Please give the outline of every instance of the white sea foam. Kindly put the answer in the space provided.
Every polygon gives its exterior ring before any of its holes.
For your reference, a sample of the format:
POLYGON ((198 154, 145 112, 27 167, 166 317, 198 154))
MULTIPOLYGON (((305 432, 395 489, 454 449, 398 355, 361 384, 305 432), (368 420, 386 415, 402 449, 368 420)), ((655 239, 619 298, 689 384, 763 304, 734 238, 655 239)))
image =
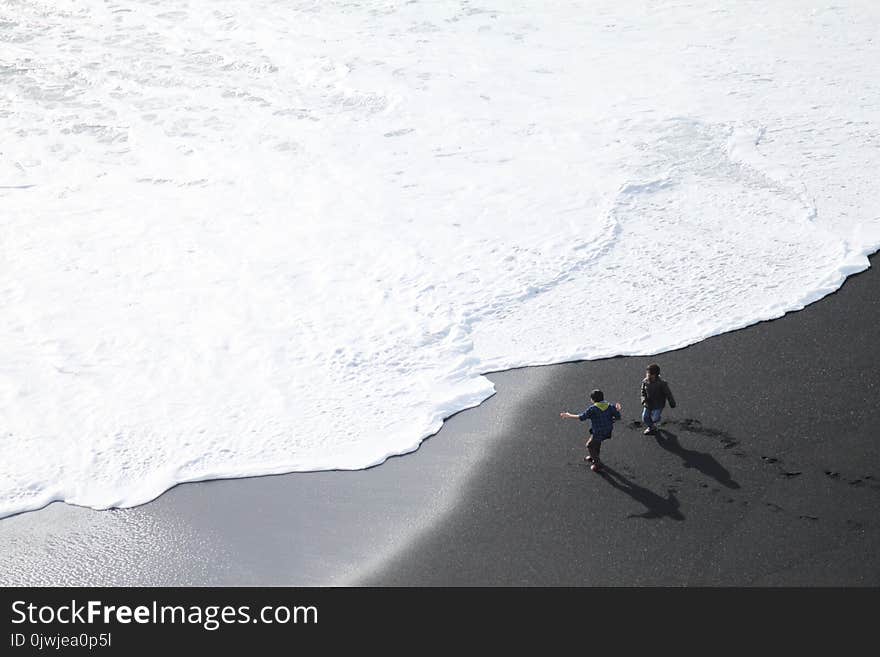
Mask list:
POLYGON ((359 469, 415 448, 453 412, 481 403, 493 390, 481 373, 509 367, 622 354, 652 354, 801 308, 837 288, 880 244, 880 41, 880 4, 869 0, 816 8, 798 2, 714 2, 698 8, 671 2, 345 2, 258 0, 19 2, 0 4, 0 447, 0 517, 58 500, 100 508, 141 504, 180 481, 330 468, 359 469))

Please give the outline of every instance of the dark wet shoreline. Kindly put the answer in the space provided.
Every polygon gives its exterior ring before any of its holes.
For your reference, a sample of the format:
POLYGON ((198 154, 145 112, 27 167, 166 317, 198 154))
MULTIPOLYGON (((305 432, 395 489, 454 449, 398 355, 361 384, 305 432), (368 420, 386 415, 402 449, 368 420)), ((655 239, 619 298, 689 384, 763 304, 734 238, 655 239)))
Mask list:
MULTIPOLYGON (((655 357, 625 357, 552 366, 551 383, 516 412, 515 428, 496 441, 480 472, 471 478, 454 512, 358 583, 386 585, 518 585, 877 586, 880 582, 880 448, 878 441, 880 279, 875 255, 872 268, 847 280, 837 292, 803 310, 655 357), (624 420, 617 425, 614 438, 603 446, 606 475, 593 474, 582 462, 584 425, 558 418, 559 410, 579 411, 593 387, 602 387, 609 401, 622 401, 624 420), (663 429, 658 437, 644 436, 638 423, 638 385, 646 364, 657 360, 679 403, 675 410, 665 410, 663 429)), ((515 372, 503 374, 498 394, 519 383, 515 372)))
POLYGON ((101 512, 61 504, 0 520, 0 585, 247 585, 264 586, 339 585, 880 586, 880 444, 877 440, 880 286, 876 254, 871 269, 848 279, 839 291, 797 312, 655 357, 623 357, 493 373, 498 393, 477 408, 457 414, 415 452, 363 471, 307 473, 183 484, 141 507, 101 512), (606 475, 593 474, 583 461, 585 425, 558 417, 560 410, 580 411, 593 387, 601 387, 610 401, 622 401, 624 418, 603 448, 606 475), (639 427, 639 385, 646 363, 659 361, 679 403, 665 414, 662 434, 646 438, 639 427))

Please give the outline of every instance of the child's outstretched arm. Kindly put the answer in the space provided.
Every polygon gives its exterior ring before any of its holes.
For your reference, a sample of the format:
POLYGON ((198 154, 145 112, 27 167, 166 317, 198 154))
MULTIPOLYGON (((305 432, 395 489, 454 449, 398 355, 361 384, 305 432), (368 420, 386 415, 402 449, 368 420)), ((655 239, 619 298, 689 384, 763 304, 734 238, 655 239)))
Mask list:
POLYGON ((559 417, 566 419, 579 419, 579 415, 574 414, 567 412, 561 412, 559 417))

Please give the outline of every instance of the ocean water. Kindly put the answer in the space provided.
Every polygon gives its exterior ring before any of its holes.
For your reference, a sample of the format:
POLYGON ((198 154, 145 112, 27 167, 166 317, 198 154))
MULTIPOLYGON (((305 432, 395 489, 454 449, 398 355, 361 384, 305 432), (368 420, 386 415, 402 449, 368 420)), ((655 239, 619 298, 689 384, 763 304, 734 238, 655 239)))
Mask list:
POLYGON ((5 1, 0 10, 0 516, 38 508, 54 500, 100 508, 146 503, 178 482, 305 470, 365 468, 414 449, 451 414, 487 399, 494 387, 480 374, 504 368, 624 354, 654 354, 795 310, 834 291, 880 244, 880 2, 658 2, 174 0, 5 1))

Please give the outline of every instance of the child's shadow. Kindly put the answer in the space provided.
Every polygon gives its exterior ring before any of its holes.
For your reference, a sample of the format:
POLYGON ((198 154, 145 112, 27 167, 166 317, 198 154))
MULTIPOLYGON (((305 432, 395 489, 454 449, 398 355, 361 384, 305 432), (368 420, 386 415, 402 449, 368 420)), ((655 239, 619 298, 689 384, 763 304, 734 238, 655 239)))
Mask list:
POLYGON ((672 491, 668 491, 668 497, 664 498, 650 490, 634 483, 613 469, 603 464, 602 471, 605 480, 609 482, 612 486, 626 493, 646 507, 647 511, 641 514, 631 514, 626 517, 638 517, 650 519, 665 517, 669 517, 675 520, 684 520, 684 516, 679 510, 680 504, 672 491))
POLYGON ((656 442, 663 448, 681 458, 685 468, 694 468, 706 475, 713 478, 726 487, 733 489, 740 488, 739 484, 732 479, 729 471, 725 468, 710 454, 684 448, 679 444, 677 435, 665 429, 657 429, 656 442))

